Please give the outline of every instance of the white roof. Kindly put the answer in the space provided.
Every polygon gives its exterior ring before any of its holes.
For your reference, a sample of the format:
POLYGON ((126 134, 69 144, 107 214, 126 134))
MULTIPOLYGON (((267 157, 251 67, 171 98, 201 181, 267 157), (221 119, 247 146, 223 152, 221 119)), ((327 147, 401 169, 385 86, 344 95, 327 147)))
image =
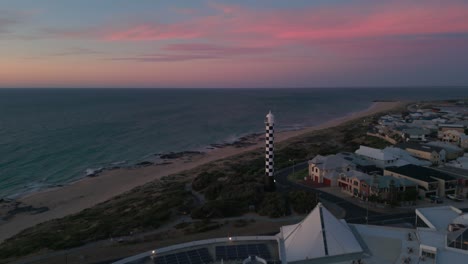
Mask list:
POLYGON ((463 156, 464 157, 460 157, 456 160, 452 161, 448 163, 445 164, 448 166, 455 167, 464 169, 468 169, 468 155, 467 157, 463 156))
POLYGON ((423 160, 418 159, 414 157, 405 150, 399 148, 393 147, 387 147, 382 151, 390 153, 399 158, 399 159, 395 165, 396 166, 403 166, 408 164, 412 164, 422 166, 430 166, 431 162, 423 160))
POLYGON ((313 158, 313 159, 309 161, 309 164, 315 164, 315 166, 321 169, 328 170, 342 168, 350 166, 354 167, 354 164, 340 156, 336 155, 332 155, 324 156, 318 155, 313 158))
POLYGON ((417 233, 421 244, 424 245, 433 247, 437 248, 441 248, 445 247, 445 241, 446 237, 444 232, 440 232, 432 230, 433 229, 423 228, 418 228, 417 233))
POLYGON ((452 206, 439 206, 441 207, 436 207, 420 208, 416 209, 416 214, 422 218, 430 228, 434 228, 438 230, 446 230, 449 224, 453 222, 456 218, 462 214, 462 211, 452 206), (428 224, 426 220, 429 222, 428 224))
POLYGON ((281 235, 284 239, 287 262, 290 262, 332 256, 354 253, 358 253, 363 251, 359 243, 347 225, 336 218, 320 203, 319 203, 309 215, 298 224, 285 226, 281 227, 281 235))
POLYGON ((377 149, 361 145, 359 149, 355 151, 356 154, 364 156, 373 158, 379 160, 395 160, 396 158, 394 155, 388 152, 386 152, 380 149, 377 149))
POLYGON ((425 145, 439 147, 444 149, 447 151, 449 150, 452 151, 460 152, 464 151, 460 148, 456 146, 449 143, 438 141, 433 141, 423 144, 425 145))
POLYGON ((360 180, 369 180, 373 178, 369 175, 365 173, 358 171, 354 170, 350 170, 350 171, 343 172, 344 175, 349 178, 356 178, 360 180))

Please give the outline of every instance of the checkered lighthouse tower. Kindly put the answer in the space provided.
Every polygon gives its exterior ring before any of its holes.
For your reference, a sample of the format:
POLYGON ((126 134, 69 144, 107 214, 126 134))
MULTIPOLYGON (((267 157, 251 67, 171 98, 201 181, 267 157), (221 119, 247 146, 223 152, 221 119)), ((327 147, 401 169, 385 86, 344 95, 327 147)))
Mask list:
POLYGON ((271 191, 275 191, 274 168, 274 115, 270 112, 266 115, 265 122, 266 132, 265 141, 266 139, 265 146, 265 182, 266 190, 271 191))

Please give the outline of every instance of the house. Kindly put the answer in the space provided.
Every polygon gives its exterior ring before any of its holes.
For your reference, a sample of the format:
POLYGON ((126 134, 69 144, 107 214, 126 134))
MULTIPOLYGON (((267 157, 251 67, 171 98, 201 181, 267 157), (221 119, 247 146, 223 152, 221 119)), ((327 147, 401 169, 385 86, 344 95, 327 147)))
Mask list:
POLYGON ((376 166, 379 168, 384 168, 390 166, 395 166, 395 165, 397 161, 399 159, 392 154, 384 151, 380 149, 373 148, 361 145, 359 149, 355 151, 356 154, 371 162, 376 166))
POLYGON ((384 170, 384 175, 391 176, 398 178, 404 178, 413 182, 418 185, 418 191, 421 197, 429 197, 433 195, 444 196, 447 194, 455 194, 456 188, 458 181, 455 177, 446 173, 435 170, 430 168, 413 165, 409 164, 401 167, 389 167, 384 170))
POLYGON ((337 182, 340 172, 348 171, 356 169, 356 165, 340 156, 335 155, 331 155, 325 156, 318 155, 308 162, 309 166, 309 177, 316 183, 320 183, 329 186, 337 186, 337 182))
POLYGON ((410 164, 421 166, 430 166, 432 163, 430 161, 424 160, 419 159, 413 156, 407 151, 400 148, 394 147, 386 147, 383 151, 387 152, 392 154, 399 159, 396 163, 395 166, 401 166, 405 165, 410 164))
POLYGON ((462 132, 460 132, 456 130, 446 130, 439 133, 441 141, 451 143, 457 145, 459 144, 461 134, 462 135, 466 135, 462 132))
POLYGON ((450 130, 459 131, 457 132, 464 133, 465 127, 463 124, 439 124, 438 127, 438 137, 441 138, 442 138, 443 131, 444 132, 450 130))
POLYGON ((392 192, 397 194, 405 191, 411 188, 416 189, 417 184, 404 178, 397 178, 390 176, 371 175, 357 171, 342 172, 338 181, 338 184, 341 189, 341 191, 352 196, 364 199, 370 196, 374 195, 387 200, 392 192))
POLYGON ((425 143, 422 145, 434 147, 441 148, 445 150, 446 156, 445 155, 446 160, 453 160, 464 155, 464 150, 452 144, 444 142, 438 141, 433 141, 425 143))
POLYGON ((343 172, 339 174, 338 185, 341 189, 341 191, 346 193, 352 196, 359 197, 369 197, 369 183, 372 178, 372 176, 362 172, 351 170, 352 171, 343 172))
POLYGON ((405 141, 426 141, 426 137, 430 134, 430 132, 424 129, 416 128, 409 128, 403 130, 403 137, 405 141))
POLYGON ((446 159, 446 152, 443 148, 435 146, 422 145, 417 143, 401 143, 394 146, 405 150, 415 157, 426 160, 430 161, 431 163, 436 165, 439 164, 445 163, 446 159))
POLYGON ((335 154, 355 164, 356 165, 356 169, 362 172, 369 174, 383 174, 383 170, 382 169, 377 167, 371 162, 356 154, 357 153, 347 152, 342 152, 335 154))
POLYGON ((369 192, 370 196, 374 195, 380 198, 385 200, 389 199, 392 194, 395 193, 399 194, 407 190, 412 189, 417 189, 417 184, 407 179, 403 178, 397 178, 390 176, 383 176, 377 176, 373 177, 370 181, 366 180, 366 182, 369 187, 368 194, 369 192))

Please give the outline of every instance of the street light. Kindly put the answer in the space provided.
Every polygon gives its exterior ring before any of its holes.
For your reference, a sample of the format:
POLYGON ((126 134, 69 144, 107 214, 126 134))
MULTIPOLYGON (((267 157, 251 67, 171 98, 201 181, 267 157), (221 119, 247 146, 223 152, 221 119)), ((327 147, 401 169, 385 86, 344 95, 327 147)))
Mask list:
POLYGON ((290 160, 293 164, 293 177, 295 174, 295 160, 293 159, 289 159, 289 162, 290 160))

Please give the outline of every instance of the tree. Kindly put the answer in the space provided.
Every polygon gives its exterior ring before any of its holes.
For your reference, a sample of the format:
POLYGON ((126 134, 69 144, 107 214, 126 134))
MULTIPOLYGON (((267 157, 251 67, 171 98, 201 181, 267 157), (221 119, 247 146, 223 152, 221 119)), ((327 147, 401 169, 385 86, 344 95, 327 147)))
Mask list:
POLYGON ((402 192, 401 199, 401 201, 416 201, 418 197, 418 193, 416 189, 410 188, 411 189, 406 189, 406 190, 402 192))

